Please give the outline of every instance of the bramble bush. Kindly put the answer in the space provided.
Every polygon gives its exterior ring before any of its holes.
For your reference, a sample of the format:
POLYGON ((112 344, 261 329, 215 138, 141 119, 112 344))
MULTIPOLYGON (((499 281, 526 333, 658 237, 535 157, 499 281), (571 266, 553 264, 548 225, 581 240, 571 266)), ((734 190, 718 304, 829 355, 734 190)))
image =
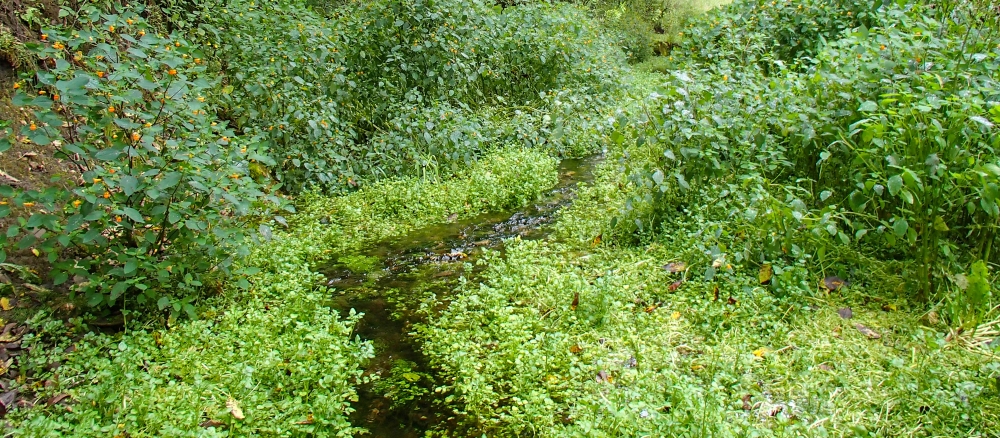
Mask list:
POLYGON ((70 25, 45 28, 41 43, 29 47, 38 57, 42 66, 37 74, 17 83, 13 103, 31 115, 4 130, 0 151, 16 141, 54 149, 56 156, 78 172, 45 189, 0 187, 5 206, 0 204, 0 217, 10 215, 12 206, 26 211, 6 230, 4 244, 0 248, 0 261, 11 251, 30 251, 51 263, 53 284, 59 285, 72 281, 71 291, 82 293, 88 305, 112 305, 127 299, 193 314, 194 292, 210 284, 218 288, 230 270, 234 259, 246 254, 244 225, 265 202, 278 206, 282 202, 249 175, 252 163, 273 164, 263 143, 253 136, 238 136, 226 121, 220 120, 207 98, 219 84, 207 70, 204 51, 176 35, 158 35, 142 16, 142 9, 125 8, 119 14, 104 14, 94 5, 85 5, 78 10, 63 9, 61 15, 70 25))

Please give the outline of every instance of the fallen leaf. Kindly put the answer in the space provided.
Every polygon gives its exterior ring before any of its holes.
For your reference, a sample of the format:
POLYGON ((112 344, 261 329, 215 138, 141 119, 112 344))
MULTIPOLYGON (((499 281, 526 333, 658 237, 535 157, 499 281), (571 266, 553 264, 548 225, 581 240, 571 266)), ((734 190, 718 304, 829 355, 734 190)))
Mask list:
POLYGON ((701 370, 705 368, 704 365, 698 364, 692 364, 691 366, 691 370, 693 371, 697 371, 701 370))
POLYGON ((681 285, 682 284, 682 280, 677 280, 668 286, 668 290, 672 292, 677 290, 681 285))
POLYGON ((646 307, 644 310, 647 313, 651 313, 657 309, 658 307, 658 305, 654 303, 646 307))
POLYGON ((574 311, 578 308, 579 302, 579 292, 576 292, 572 301, 570 308, 574 311))
POLYGON ((765 347, 761 347, 753 351, 753 355, 759 358, 762 358, 771 351, 769 348, 765 347))
POLYGON ((599 234, 593 238, 592 241, 592 246, 596 247, 597 246, 601 244, 602 240, 603 234, 599 234))
POLYGON ((770 284, 773 278, 773 269, 771 264, 765 264, 761 266, 758 277, 760 285, 766 285, 770 284))
POLYGON ((0 395, 0 418, 2 418, 9 412, 10 408, 13 404, 18 394, 18 390, 11 390, 0 395))
POLYGON ((880 334, 865 326, 859 323, 854 325, 856 329, 867 337, 871 339, 877 339, 882 338, 880 334))
POLYGON ((198 426, 205 428, 214 427, 219 427, 224 425, 225 423, 215 420, 207 420, 203 422, 198 426))
POLYGON ((742 397, 742 409, 746 411, 752 410, 752 406, 750 402, 752 398, 752 394, 747 394, 742 397))
POLYGON ((824 363, 819 365, 818 364, 817 368, 824 371, 831 371, 833 368, 829 365, 824 363))
POLYGON ((926 316, 926 320, 929 325, 937 325, 940 320, 938 315, 936 311, 929 311, 926 316))
POLYGON ((671 318, 675 320, 679 320, 681 316, 680 312, 679 311, 675 311, 671 313, 671 318))
POLYGON ((312 414, 308 414, 305 420, 300 421, 295 423, 295 424, 300 425, 307 425, 312 424, 315 422, 314 417, 312 414))
POLYGON ((574 345, 570 347, 570 352, 574 354, 577 354, 581 352, 582 351, 582 347, 579 346, 579 344, 574 344, 574 345))
POLYGON ((679 354, 683 355, 687 355, 692 354, 697 352, 697 351, 685 345, 680 345, 675 349, 679 354))
POLYGON ((713 292, 714 297, 713 299, 714 301, 718 301, 720 297, 720 290, 717 284, 716 286, 715 284, 713 292))
POLYGON ((734 306, 738 304, 738 300, 731 296, 730 296, 727 301, 728 304, 730 305, 734 305, 734 306))
POLYGON ((243 420, 245 417, 243 412, 240 407, 238 402, 234 399, 231 396, 227 401, 226 405, 229 409, 234 418, 238 420, 243 420))
POLYGON ((678 273, 683 272, 686 268, 686 263, 682 262, 671 262, 662 267, 668 272, 673 273, 678 273))
POLYGON ((853 312, 851 308, 849 307, 844 307, 846 308, 842 308, 837 311, 838 315, 843 319, 851 319, 853 316, 853 312))
POLYGON ((614 379, 611 375, 604 370, 601 370, 597 375, 595 379, 598 383, 607 383, 612 384, 614 379))
POLYGON ((882 306, 882 310, 888 312, 892 311, 896 311, 898 309, 896 304, 892 303, 890 303, 882 306))
POLYGON ((46 403, 47 406, 52 406, 59 403, 68 397, 69 397, 69 393, 60 393, 50 398, 46 403))
POLYGON ((0 310, 7 311, 9 311, 13 309, 13 305, 11 303, 10 299, 6 297, 2 297, 4 298, 0 298, 0 310))
POLYGON ((846 283, 844 280, 836 276, 829 276, 825 278, 823 284, 826 289, 831 292, 836 291, 843 287, 846 283))

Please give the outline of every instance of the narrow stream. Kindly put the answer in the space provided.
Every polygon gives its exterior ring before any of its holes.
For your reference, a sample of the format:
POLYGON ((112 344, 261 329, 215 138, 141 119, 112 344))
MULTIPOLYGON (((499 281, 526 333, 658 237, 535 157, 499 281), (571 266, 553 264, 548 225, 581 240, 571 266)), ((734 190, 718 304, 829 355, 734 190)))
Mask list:
POLYGON ((420 352, 420 347, 411 334, 413 325, 423 321, 427 311, 420 312, 420 304, 430 301, 438 308, 445 306, 462 277, 473 282, 481 266, 468 270, 486 248, 503 251, 503 240, 519 236, 523 239, 542 239, 551 232, 546 225, 552 222, 560 209, 573 201, 578 183, 593 181, 592 171, 600 156, 585 159, 563 160, 559 167, 559 183, 533 204, 516 211, 489 213, 465 220, 427 227, 397 239, 384 242, 364 253, 342 256, 322 270, 330 286, 335 288, 332 307, 345 311, 353 308, 365 315, 356 328, 357 335, 374 343, 376 357, 369 362, 365 374, 374 380, 361 386, 352 421, 355 425, 367 428, 373 437, 422 437, 427 430, 455 430, 460 424, 453 416, 453 408, 433 388, 442 384, 420 352))

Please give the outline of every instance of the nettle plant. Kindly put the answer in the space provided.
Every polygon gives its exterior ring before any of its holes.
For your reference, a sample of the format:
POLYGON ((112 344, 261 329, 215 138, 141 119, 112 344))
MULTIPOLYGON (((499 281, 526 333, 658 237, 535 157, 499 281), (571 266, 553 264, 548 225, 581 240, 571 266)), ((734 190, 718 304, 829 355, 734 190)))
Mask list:
POLYGON ((215 85, 206 73, 202 52, 178 37, 157 35, 136 9, 109 15, 89 6, 77 11, 63 10, 61 15, 73 24, 44 30, 41 43, 30 48, 41 60, 41 70, 17 84, 13 103, 30 116, 4 131, 0 140, 0 151, 16 141, 54 150, 54 155, 78 171, 45 189, 0 187, 0 217, 9 216, 12 206, 25 209, 7 230, 0 251, 0 261, 11 251, 29 251, 51 263, 53 284, 73 283, 72 291, 83 293, 88 305, 111 305, 128 296, 140 303, 156 303, 160 309, 192 313, 195 292, 208 284, 219 288, 235 257, 245 253, 245 232, 241 222, 256 207, 281 202, 250 177, 249 169, 254 162, 270 164, 261 141, 239 137, 219 119, 206 99, 215 85))

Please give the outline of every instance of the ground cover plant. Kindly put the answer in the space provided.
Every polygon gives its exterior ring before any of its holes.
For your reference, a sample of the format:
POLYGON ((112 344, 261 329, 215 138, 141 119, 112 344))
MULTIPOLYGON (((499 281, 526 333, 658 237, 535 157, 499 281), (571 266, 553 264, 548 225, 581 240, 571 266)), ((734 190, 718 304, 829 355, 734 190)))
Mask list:
POLYGON ((999 193, 997 74, 1000 50, 995 1, 738 1, 704 12, 716 3, 636 0, 621 2, 351 1, 159 1, 141 2, 76 1, 19 6, 14 34, 0 29, 0 58, 21 72, 6 87, 10 101, 0 110, 0 316, 14 322, 0 325, 0 420, 14 436, 350 436, 368 433, 355 412, 369 387, 399 407, 443 407, 447 421, 423 426, 427 436, 993 436, 1000 419, 1000 310, 994 290, 999 193), (384 261, 369 250, 430 226, 529 206, 560 181, 559 158, 601 155, 595 176, 540 238, 512 239, 460 270, 432 273, 411 291, 394 290, 387 301, 410 335, 419 351, 382 374, 365 372, 386 347, 358 335, 360 314, 344 306, 319 269, 331 260, 377 278, 384 261))

